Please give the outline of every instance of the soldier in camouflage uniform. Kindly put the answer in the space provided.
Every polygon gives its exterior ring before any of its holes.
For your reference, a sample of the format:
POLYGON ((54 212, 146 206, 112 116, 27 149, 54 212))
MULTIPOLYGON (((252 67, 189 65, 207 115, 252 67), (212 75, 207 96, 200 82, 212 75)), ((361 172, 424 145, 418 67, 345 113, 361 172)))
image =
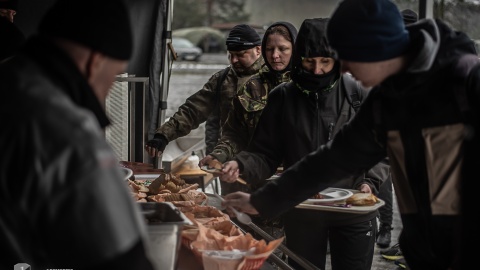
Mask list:
POLYGON ((258 73, 264 62, 261 56, 261 39, 257 32, 251 27, 243 23, 232 28, 226 41, 230 66, 223 70, 216 72, 201 89, 192 95, 180 106, 175 114, 166 122, 156 130, 154 138, 148 141, 145 148, 151 157, 160 156, 169 142, 183 136, 189 134, 191 130, 196 129, 201 123, 205 122, 212 113, 218 113, 219 127, 226 121, 228 112, 231 110, 231 101, 238 89, 242 86, 254 75, 258 73), (227 68, 228 72, 225 78, 221 83, 222 85, 217 94, 217 86, 220 77, 227 68))
MULTIPOLYGON (((284 82, 290 81, 291 57, 297 32, 296 28, 291 24, 287 22, 276 22, 270 26, 266 31, 262 43, 262 55, 265 60, 265 65, 258 74, 254 76, 243 85, 237 92, 236 97, 232 101, 233 109, 229 113, 228 118, 222 129, 222 137, 212 152, 203 159, 200 164, 206 164, 212 159, 216 159, 223 163, 233 158, 235 154, 246 148, 253 133, 262 111, 266 104, 268 93, 276 86, 284 82)), ((250 187, 239 183, 229 183, 221 182, 222 186, 222 194, 227 194, 236 191, 250 191, 250 187)))

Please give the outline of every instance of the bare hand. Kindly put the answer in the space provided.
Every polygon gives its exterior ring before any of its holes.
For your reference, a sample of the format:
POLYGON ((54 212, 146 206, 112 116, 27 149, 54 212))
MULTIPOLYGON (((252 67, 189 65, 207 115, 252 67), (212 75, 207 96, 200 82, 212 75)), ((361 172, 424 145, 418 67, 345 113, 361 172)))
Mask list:
POLYGON ((225 163, 224 163, 222 171, 223 173, 219 178, 220 180, 228 183, 232 183, 236 181, 237 181, 238 178, 240 173, 239 171, 238 164, 236 161, 229 161, 225 163))
POLYGON ((372 193, 372 191, 369 185, 367 184, 362 184, 359 189, 362 193, 372 193))
POLYGON ((216 158, 212 157, 214 156, 208 155, 206 156, 202 159, 200 160, 199 165, 200 167, 208 165, 208 164, 216 158))
MULTIPOLYGON (((224 200, 221 205, 227 207, 227 213, 228 211, 228 207, 233 207, 238 210, 245 213, 252 214, 254 215, 259 214, 257 210, 250 204, 250 194, 242 192, 234 192, 236 193, 231 193, 224 196, 224 200)), ((230 213, 228 214, 232 214, 234 213, 230 213)))

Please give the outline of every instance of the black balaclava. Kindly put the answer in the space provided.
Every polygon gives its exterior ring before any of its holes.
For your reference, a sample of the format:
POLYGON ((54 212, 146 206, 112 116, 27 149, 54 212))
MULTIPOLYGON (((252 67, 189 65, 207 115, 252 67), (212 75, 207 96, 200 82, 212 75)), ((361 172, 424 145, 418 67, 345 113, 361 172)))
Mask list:
MULTIPOLYGON (((275 26, 279 26, 280 25, 286 27, 289 32, 293 50, 295 47, 295 41, 297 37, 297 29, 291 23, 287 22, 279 21, 281 22, 276 22, 271 25, 267 28, 266 33, 270 29, 275 26)), ((261 50, 262 54, 263 57, 267 66, 272 73, 278 73, 282 74, 287 71, 290 71, 292 67, 292 64, 293 54, 288 65, 284 70, 280 71, 273 70, 271 66, 268 62, 266 57, 266 53, 265 51, 267 39, 268 38, 267 34, 265 34, 262 40, 261 50)))
POLYGON ((329 19, 325 18, 315 18, 313 19, 305 19, 300 27, 297 38, 295 42, 295 49, 292 57, 293 63, 293 67, 291 76, 293 81, 297 84, 304 90, 315 92, 330 88, 338 79, 340 75, 339 69, 340 67, 338 60, 336 60, 336 53, 330 46, 327 40, 326 29, 329 19), (334 58, 336 61, 333 69, 328 73, 320 75, 316 75, 303 69, 302 64, 302 58, 312 58, 314 57, 327 57, 334 58))

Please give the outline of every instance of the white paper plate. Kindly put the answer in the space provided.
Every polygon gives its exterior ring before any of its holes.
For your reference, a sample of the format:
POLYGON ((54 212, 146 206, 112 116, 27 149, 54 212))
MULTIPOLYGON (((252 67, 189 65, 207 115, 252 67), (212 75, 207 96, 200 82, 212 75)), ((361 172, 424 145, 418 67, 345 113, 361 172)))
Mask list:
POLYGON ((326 198, 320 199, 308 199, 303 203, 322 203, 340 201, 344 200, 348 198, 354 194, 350 191, 345 189, 337 188, 328 188, 324 190, 319 193, 325 197, 326 198))

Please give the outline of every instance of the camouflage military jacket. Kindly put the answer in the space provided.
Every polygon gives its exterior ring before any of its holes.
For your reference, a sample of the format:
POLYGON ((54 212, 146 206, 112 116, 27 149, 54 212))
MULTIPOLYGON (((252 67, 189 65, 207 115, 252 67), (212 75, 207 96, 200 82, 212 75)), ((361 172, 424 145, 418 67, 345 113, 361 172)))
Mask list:
POLYGON ((155 131, 163 135, 170 141, 188 134, 206 120, 214 111, 215 106, 220 108, 218 110, 221 127, 226 120, 228 113, 231 109, 232 100, 238 88, 245 84, 253 75, 257 74, 263 65, 264 61, 261 56, 249 69, 241 73, 237 73, 232 67, 222 83, 219 94, 216 91, 218 82, 223 70, 216 72, 201 89, 186 99, 185 103, 180 106, 175 114, 166 122, 155 131), (217 106, 217 96, 219 103, 217 106))
POLYGON ((217 159, 222 162, 232 159, 234 155, 246 148, 252 136, 262 111, 266 105, 269 92, 279 84, 290 81, 290 71, 281 74, 270 72, 267 66, 264 66, 259 73, 246 82, 237 92, 236 96, 232 101, 233 110, 229 112, 228 117, 222 129, 222 136, 219 142, 211 154, 217 159))

